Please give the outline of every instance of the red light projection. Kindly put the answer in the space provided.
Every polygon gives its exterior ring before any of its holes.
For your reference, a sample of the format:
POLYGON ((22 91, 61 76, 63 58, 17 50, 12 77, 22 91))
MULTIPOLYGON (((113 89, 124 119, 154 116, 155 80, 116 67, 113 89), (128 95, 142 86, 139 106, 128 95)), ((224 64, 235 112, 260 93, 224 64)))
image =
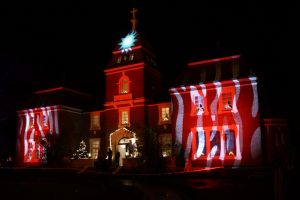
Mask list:
POLYGON ((173 106, 173 120, 175 136, 175 144, 178 155, 184 155, 185 158, 189 158, 195 163, 200 163, 201 166, 209 167, 213 165, 227 165, 238 166, 241 164, 250 165, 259 163, 261 155, 261 135, 259 121, 258 105, 257 86, 256 77, 238 79, 212 83, 186 86, 170 89, 173 106))
POLYGON ((47 162, 47 146, 51 145, 48 136, 52 135, 54 136, 59 134, 58 116, 58 112, 59 106, 52 106, 50 107, 43 107, 25 110, 19 112, 18 114, 19 120, 18 143, 17 145, 19 154, 21 157, 22 162, 30 164, 39 164, 47 162))

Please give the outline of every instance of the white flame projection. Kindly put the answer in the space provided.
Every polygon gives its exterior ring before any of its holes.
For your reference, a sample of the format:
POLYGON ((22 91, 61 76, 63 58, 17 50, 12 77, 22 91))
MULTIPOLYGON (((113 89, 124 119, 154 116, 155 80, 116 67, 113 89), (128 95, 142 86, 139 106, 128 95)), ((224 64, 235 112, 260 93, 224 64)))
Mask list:
POLYGON ((224 162, 227 158, 235 161, 231 164, 236 167, 241 163, 242 157, 246 157, 246 161, 250 159, 255 159, 261 156, 261 143, 259 142, 261 137, 259 125, 257 84, 255 76, 247 79, 242 79, 223 82, 217 82, 186 87, 174 88, 170 90, 172 97, 172 101, 174 109, 175 125, 175 129, 176 145, 180 145, 179 149, 184 152, 184 158, 190 157, 194 160, 203 158, 207 160, 207 166, 211 166, 211 159, 218 159, 224 162), (220 107, 222 104, 222 92, 231 93, 232 97, 232 110, 224 110, 220 107), (203 105, 204 111, 198 112, 193 115, 189 112, 189 108, 195 107, 195 96, 201 96, 197 98, 203 105), (234 140, 230 139, 229 132, 234 138, 234 140), (219 142, 219 144, 212 143, 213 140, 219 142), (234 151, 228 150, 234 147, 234 151), (214 139, 218 134, 218 139, 214 139), (186 98, 188 94, 190 99, 186 98), (250 149, 245 149, 245 147, 250 149))
POLYGON ((25 110, 20 111, 18 116, 19 120, 18 147, 19 154, 23 154, 24 158, 23 159, 24 163, 39 162, 45 162, 46 156, 45 158, 45 153, 46 149, 40 142, 50 143, 47 139, 47 134, 54 135, 59 135, 58 116, 58 106, 50 106, 48 107, 43 107, 25 110))

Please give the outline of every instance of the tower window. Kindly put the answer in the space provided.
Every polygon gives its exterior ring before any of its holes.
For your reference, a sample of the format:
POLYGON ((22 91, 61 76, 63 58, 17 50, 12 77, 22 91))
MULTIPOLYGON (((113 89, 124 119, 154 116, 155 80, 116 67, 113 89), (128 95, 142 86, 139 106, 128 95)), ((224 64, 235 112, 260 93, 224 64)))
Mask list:
POLYGON ((134 58, 134 54, 130 54, 129 59, 129 61, 132 61, 134 58))
POLYGON ((119 81, 119 93, 124 94, 129 93, 129 82, 130 82, 128 77, 126 76, 122 76, 119 81))
POLYGON ((116 61, 118 63, 120 63, 122 59, 122 58, 123 57, 119 56, 116 61))
POLYGON ((129 111, 125 110, 127 111, 121 111, 121 124, 124 125, 128 125, 129 123, 129 111))

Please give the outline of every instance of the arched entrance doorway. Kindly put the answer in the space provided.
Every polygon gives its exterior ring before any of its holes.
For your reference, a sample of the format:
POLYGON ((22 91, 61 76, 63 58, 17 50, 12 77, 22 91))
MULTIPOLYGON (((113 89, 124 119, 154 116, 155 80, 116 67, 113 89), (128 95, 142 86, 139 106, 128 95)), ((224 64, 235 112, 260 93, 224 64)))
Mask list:
POLYGON ((118 145, 117 150, 120 154, 119 161, 119 166, 123 166, 123 159, 127 157, 126 156, 130 155, 129 154, 128 149, 128 147, 130 143, 129 144, 129 139, 127 138, 123 138, 119 141, 118 145))
POLYGON ((123 159, 126 158, 133 157, 135 156, 136 148, 136 143, 137 137, 136 139, 136 134, 133 132, 124 127, 117 130, 110 134, 110 148, 112 149, 113 153, 113 158, 115 161, 116 163, 116 153, 118 152, 120 153, 119 162, 119 166, 123 166, 123 159))

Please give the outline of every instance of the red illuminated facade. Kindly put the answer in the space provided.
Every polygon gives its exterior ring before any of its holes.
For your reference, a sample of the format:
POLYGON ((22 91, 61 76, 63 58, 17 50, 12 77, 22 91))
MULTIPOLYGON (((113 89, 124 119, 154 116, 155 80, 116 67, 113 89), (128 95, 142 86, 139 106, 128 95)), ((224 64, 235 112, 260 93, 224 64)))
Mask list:
MULTIPOLYGON (((114 159, 116 152, 120 153, 120 166, 138 168, 145 165, 164 167, 174 165, 183 166, 187 159, 196 167, 229 166, 236 167, 244 165, 262 165, 263 149, 262 125, 259 109, 259 96, 257 86, 258 82, 257 77, 251 75, 242 68, 240 56, 236 55, 189 63, 184 74, 182 74, 182 81, 177 87, 166 89, 162 88, 162 79, 156 61, 156 56, 140 34, 134 30, 119 42, 112 53, 111 63, 104 69, 105 79, 105 99, 102 109, 88 111, 75 106, 69 106, 62 102, 51 102, 45 106, 38 106, 18 112, 18 156, 20 165, 34 164, 39 165, 47 162, 47 155, 55 148, 59 149, 55 155, 61 159, 68 157, 74 153, 82 139, 87 145, 90 159, 105 159, 108 148, 112 150, 114 159), (163 96, 169 96, 169 99, 162 99, 163 96)), ((38 94, 49 94, 53 92, 67 90, 72 93, 84 96, 76 91, 64 88, 55 88, 37 93, 38 94)))
POLYGON ((238 166, 242 164, 249 165, 255 165, 260 164, 262 160, 261 131, 257 86, 257 79, 255 76, 247 77, 243 77, 239 70, 240 56, 237 55, 233 56, 198 62, 190 63, 187 75, 191 81, 198 84, 188 84, 175 88, 171 88, 170 91, 173 104, 173 114, 174 134, 176 150, 176 154, 181 155, 186 159, 190 159, 194 165, 209 167, 212 166, 221 166, 225 165, 238 166), (231 79, 226 78, 231 76, 231 79))

